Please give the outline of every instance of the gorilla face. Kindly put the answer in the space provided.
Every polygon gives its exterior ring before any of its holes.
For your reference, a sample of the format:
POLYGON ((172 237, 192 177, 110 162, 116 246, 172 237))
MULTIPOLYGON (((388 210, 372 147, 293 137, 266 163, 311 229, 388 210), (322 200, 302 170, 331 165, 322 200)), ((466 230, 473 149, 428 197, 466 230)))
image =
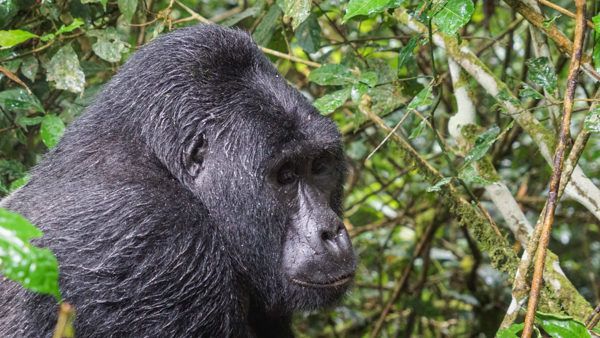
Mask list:
MULTIPOLYGON (((350 240, 341 218, 341 199, 345 168, 339 133, 332 122, 319 114, 299 93, 273 74, 269 88, 252 85, 237 92, 238 97, 252 97, 252 100, 241 100, 228 109, 239 113, 230 113, 226 119, 213 121, 211 126, 204 128, 209 133, 196 136, 188 156, 187 170, 194 176, 193 186, 223 235, 223 240, 241 284, 247 286, 252 303, 258 303, 269 312, 289 313, 297 309, 313 309, 333 303, 347 290, 353 278, 356 263, 350 240), (287 107, 286 102, 294 103, 287 107)), ((249 79, 244 83, 265 83, 265 78, 260 81, 249 79)))

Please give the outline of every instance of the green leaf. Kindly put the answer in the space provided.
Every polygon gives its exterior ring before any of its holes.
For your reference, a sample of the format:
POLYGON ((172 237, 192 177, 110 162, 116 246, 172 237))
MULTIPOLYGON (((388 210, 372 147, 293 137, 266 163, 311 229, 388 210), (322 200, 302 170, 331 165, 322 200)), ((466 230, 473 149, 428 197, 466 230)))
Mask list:
POLYGON ((43 116, 29 117, 21 115, 16 118, 15 123, 18 125, 23 127, 28 126, 36 125, 40 124, 43 120, 43 116))
POLYGON ((519 337, 519 333, 523 330, 524 326, 523 322, 518 324, 513 324, 509 327, 504 329, 499 330, 496 334, 496 338, 512 338, 519 337))
POLYGON ((44 117, 41 123, 40 134, 41 138, 44 143, 48 148, 52 148, 58 143, 64 132, 65 127, 64 123, 58 116, 49 114, 44 117))
POLYGON ((432 90, 431 86, 428 86, 424 88, 411 100, 407 106, 408 111, 412 110, 416 110, 417 108, 431 105, 433 102, 432 94, 432 90))
POLYGON ((12 182, 9 187, 9 191, 14 191, 26 184, 29 180, 29 176, 26 175, 12 182))
POLYGON ((452 177, 445 177, 443 178, 432 186, 429 187, 425 190, 428 192, 433 192, 440 191, 442 187, 450 183, 452 179, 452 177))
POLYGON ((2 27, 12 19, 17 13, 19 9, 17 2, 17 0, 2 0, 4 1, 0 1, 0 27, 2 27))
POLYGON ((28 289, 39 293, 53 295, 59 302, 61 299, 58 283, 58 266, 56 258, 49 249, 32 246, 29 242, 31 239, 39 238, 44 234, 19 214, 0 208, 0 272, 8 278, 19 283, 24 287, 28 289))
POLYGON ((71 45, 66 45, 57 52, 46 65, 47 73, 47 81, 54 81, 56 88, 70 91, 75 93, 79 93, 83 92, 85 84, 85 76, 80 66, 77 55, 71 45))
POLYGON ((551 314, 536 312, 536 321, 550 337, 557 338, 569 338, 573 337, 582 338, 591 338, 591 336, 584 324, 570 317, 562 316, 551 314))
POLYGON ((21 66, 21 73, 27 78, 33 82, 35 82, 35 79, 39 66, 38 60, 35 57, 30 55, 24 58, 23 58, 21 66))
POLYGON ((298 28, 295 32, 295 36, 299 44, 306 52, 311 53, 318 51, 321 43, 321 29, 315 15, 311 14, 298 28))
POLYGON ((252 35, 257 44, 261 46, 267 46, 271 40, 276 30, 279 23, 282 12, 279 6, 271 6, 269 10, 263 18, 252 35))
POLYGON ((137 8, 137 4, 138 0, 118 0, 118 5, 120 13, 121 12, 125 19, 127 23, 130 23, 135 13, 137 8))
POLYGON ((413 139, 419 137, 424 129, 426 125, 426 121, 425 120, 421 120, 417 126, 417 127, 412 130, 411 133, 408 138, 411 139, 413 139))
POLYGON ((29 40, 30 39, 39 37, 38 35, 22 30, 0 30, 0 47, 5 48, 9 48, 29 40))
POLYGON ((389 8, 394 8, 399 7, 403 0, 350 0, 347 7, 346 12, 343 18, 343 23, 352 18, 356 16, 362 15, 369 16, 375 14, 380 13, 389 8))
POLYGON ((33 94, 29 94, 26 90, 20 87, 15 88, 0 92, 0 107, 1 107, 9 111, 21 111, 40 112, 44 112, 44 108, 38 99, 33 94))
POLYGON ((480 175, 478 171, 475 167, 473 163, 470 164, 461 168, 459 172, 458 177, 465 182, 469 184, 475 184, 484 186, 489 185, 496 181, 491 181, 480 175))
POLYGON ((541 57, 539 58, 531 59, 527 61, 527 63, 529 70, 528 75, 528 79, 535 84, 540 86, 550 93, 554 94, 557 88, 557 77, 554 68, 546 57, 541 57))
POLYGON ((293 30, 295 30, 307 19, 310 14, 311 4, 311 0, 284 0, 284 5, 283 9, 284 15, 292 20, 291 22, 293 30))
POLYGON ((594 30, 595 32, 600 34, 600 14, 598 14, 593 17, 592 16, 593 27, 594 25, 594 30))
POLYGON ((442 8, 433 15, 432 21, 438 28, 438 29, 444 33, 452 35, 456 33, 461 28, 467 24, 470 20, 474 10, 474 6, 472 0, 448 0, 442 8))
POLYGON ((83 20, 79 19, 80 18, 75 18, 71 24, 67 25, 62 25, 56 32, 43 35, 40 39, 40 40, 44 41, 48 41, 53 39, 57 37, 62 34, 70 32, 78 28, 84 24, 83 20))
POLYGON ((86 34, 89 36, 98 38, 92 46, 94 53, 103 59, 109 62, 118 62, 121 60, 122 54, 127 52, 129 48, 129 44, 121 41, 117 32, 113 27, 102 30, 91 30, 86 34))
POLYGON ((542 99, 543 95, 534 89, 529 86, 525 84, 521 90, 519 92, 519 97, 526 99, 527 98, 538 99, 542 99))
POLYGON ((312 71, 309 75, 308 80, 321 85, 343 85, 350 84, 355 82, 355 78, 347 67, 343 65, 337 64, 326 64, 312 71))
POLYGON ((417 44, 417 42, 419 38, 418 36, 413 36, 400 51, 398 57, 398 69, 399 69, 403 66, 408 63, 408 61, 412 58, 413 54, 413 52, 417 44))
POLYGON ((496 140, 500 133, 500 128, 494 125, 493 127, 485 131, 476 138, 475 143, 473 147, 465 157, 463 168, 474 162, 484 157, 496 140))
POLYGON ((345 88, 340 90, 327 94, 318 99, 314 102, 314 106, 323 114, 327 114, 332 112, 339 107, 343 105, 350 96, 351 92, 351 88, 345 88))
POLYGON ((589 132, 600 133, 600 106, 596 105, 593 109, 590 110, 584 121, 584 129, 589 132))
POLYGON ((376 86, 378 82, 378 75, 376 72, 370 71, 366 71, 368 72, 365 72, 360 75, 359 82, 363 83, 367 85, 372 88, 376 86))

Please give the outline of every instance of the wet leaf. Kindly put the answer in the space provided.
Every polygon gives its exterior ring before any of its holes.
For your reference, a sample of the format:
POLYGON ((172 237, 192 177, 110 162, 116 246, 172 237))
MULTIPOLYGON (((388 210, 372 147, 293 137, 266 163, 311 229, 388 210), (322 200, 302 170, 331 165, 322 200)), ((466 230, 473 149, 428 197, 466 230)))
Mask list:
POLYGON ((594 108, 590 110, 584 121, 584 129, 589 132, 600 133, 600 106, 595 106, 594 108))
POLYGON ((585 327, 584 324, 570 317, 538 312, 536 314, 536 321, 547 334, 554 338, 568 338, 572 337, 583 338, 591 338, 591 335, 585 327))
POLYGON ((431 86, 427 86, 429 87, 424 88, 411 100, 407 106, 407 110, 416 110, 417 108, 431 105, 433 103, 432 90, 431 86))
POLYGON ((308 53, 312 53, 316 52, 319 48, 321 43, 321 29, 318 23, 316 16, 312 13, 298 28, 295 33, 295 35, 299 45, 308 53))
POLYGON ((310 14, 311 4, 311 0, 284 0, 284 5, 283 10, 285 16, 291 19, 291 24, 294 31, 307 19, 310 14))
POLYGON ((0 106, 5 109, 9 111, 17 111, 40 112, 44 112, 44 108, 38 99, 33 94, 29 94, 25 89, 19 87, 0 92, 0 106))
POLYGON ((347 67, 343 65, 337 64, 326 64, 312 71, 309 75, 308 79, 320 85, 343 85, 353 83, 355 82, 355 78, 347 67))
POLYGON ((413 56, 413 52, 417 44, 418 38, 417 36, 413 36, 400 51, 398 57, 398 67, 399 69, 403 66, 408 63, 408 62, 413 56))
POLYGON ((350 0, 346 9, 346 13, 343 18, 343 22, 345 22, 353 17, 361 15, 368 16, 375 14, 380 13, 389 8, 395 8, 399 6, 404 0, 350 0))
POLYGON ((442 8, 434 14, 432 20, 439 30, 447 34, 453 35, 461 28, 467 24, 470 20, 474 10, 474 6, 472 0, 448 0, 442 8))
POLYGON ((124 17, 127 22, 130 23, 135 13, 137 8, 137 4, 138 0, 118 0, 118 6, 120 11, 124 17))
POLYGON ((376 72, 370 71, 366 71, 368 72, 365 72, 360 75, 359 82, 363 83, 367 85, 372 88, 376 86, 378 82, 378 75, 376 72))
POLYGON ((496 140, 500 133, 500 128, 497 126, 493 126, 493 127, 485 131, 476 138, 475 143, 473 147, 465 157, 465 161, 462 167, 465 167, 474 162, 484 157, 496 140))
POLYGON ((519 97, 524 98, 538 99, 542 99, 543 95, 534 89, 527 85, 524 85, 522 89, 519 92, 519 97))
POLYGON ((315 107, 323 114, 327 114, 332 112, 339 107, 343 105, 350 96, 351 88, 346 88, 327 94, 318 99, 314 103, 315 107))
POLYGON ((50 250, 46 248, 38 248, 32 245, 28 242, 32 239, 41 237, 44 234, 22 216, 4 209, 0 208, 0 272, 8 278, 19 283, 24 287, 28 289, 39 293, 53 295, 59 302, 61 299, 58 283, 58 266, 56 258, 50 250))
POLYGON ((21 66, 21 73, 27 78, 33 82, 35 82, 35 79, 39 66, 38 60, 33 56, 28 56, 23 59, 21 66))
POLYGON ((89 36, 98 38, 92 46, 94 53, 103 59, 109 62, 118 62, 121 60, 122 54, 127 52, 129 48, 128 44, 120 40, 118 33, 114 28, 111 27, 104 30, 91 30, 86 34, 89 36))
POLYGON ((64 132, 65 127, 64 123, 58 116, 54 115, 45 115, 41 123, 40 135, 44 144, 49 148, 52 148, 58 143, 64 132))
POLYGON ((253 37, 257 44, 263 46, 267 46, 271 40, 278 26, 282 12, 279 6, 271 6, 269 10, 259 24, 253 34, 253 37))
POLYGON ((557 86, 557 77, 554 68, 546 57, 541 57, 529 60, 528 60, 527 64, 529 69, 528 75, 528 79, 535 84, 538 85, 546 90, 551 93, 555 93, 557 86))
POLYGON ((78 58, 71 45, 66 45, 57 52, 46 65, 48 81, 54 81, 56 88, 70 91, 75 93, 79 93, 83 92, 85 83, 85 76, 80 66, 78 58))

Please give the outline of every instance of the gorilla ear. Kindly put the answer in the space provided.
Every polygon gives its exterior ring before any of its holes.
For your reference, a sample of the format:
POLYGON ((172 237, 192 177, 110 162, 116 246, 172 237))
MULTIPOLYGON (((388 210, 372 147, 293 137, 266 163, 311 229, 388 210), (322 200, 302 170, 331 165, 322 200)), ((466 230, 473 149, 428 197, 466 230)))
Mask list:
POLYGON ((206 152, 208 148, 208 143, 205 138, 204 134, 199 134, 194 139, 185 151, 183 158, 184 166, 188 172, 192 177, 196 177, 200 173, 203 168, 204 157, 206 152))

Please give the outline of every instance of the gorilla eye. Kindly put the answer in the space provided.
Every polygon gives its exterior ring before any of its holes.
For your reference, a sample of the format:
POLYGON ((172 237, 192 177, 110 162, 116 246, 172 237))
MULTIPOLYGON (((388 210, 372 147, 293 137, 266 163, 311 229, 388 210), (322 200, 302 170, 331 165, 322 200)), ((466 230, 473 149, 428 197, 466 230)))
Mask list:
POLYGON ((329 161, 328 157, 324 156, 320 156, 313 160, 311 168, 311 174, 316 175, 324 174, 327 171, 328 167, 329 161))
POLYGON ((282 185, 289 185, 294 183, 297 181, 298 177, 294 169, 293 164, 288 162, 289 163, 284 164, 279 170, 277 174, 277 182, 282 185))

